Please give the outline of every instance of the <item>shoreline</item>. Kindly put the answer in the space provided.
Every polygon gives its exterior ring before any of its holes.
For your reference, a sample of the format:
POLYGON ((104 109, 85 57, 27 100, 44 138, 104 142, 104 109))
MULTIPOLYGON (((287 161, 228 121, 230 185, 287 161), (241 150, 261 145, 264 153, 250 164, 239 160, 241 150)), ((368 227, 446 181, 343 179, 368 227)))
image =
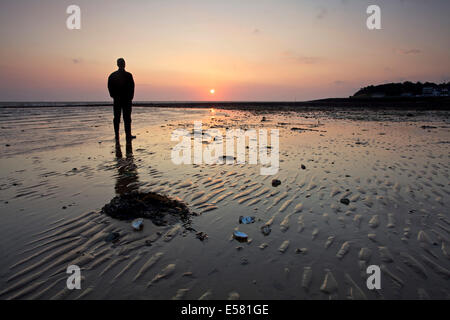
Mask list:
MULTIPOLYGON (((275 111, 315 110, 352 109, 364 109, 381 110, 385 109, 394 110, 450 110, 450 97, 416 97, 412 98, 406 97, 389 97, 385 98, 331 98, 306 101, 204 101, 156 102, 143 102, 137 101, 133 103, 134 107, 175 108, 210 108, 234 110, 275 111)), ((5 109, 12 108, 37 108, 60 107, 108 107, 112 106, 112 102, 3 102, 6 103, 11 103, 11 105, 0 106, 5 109)))

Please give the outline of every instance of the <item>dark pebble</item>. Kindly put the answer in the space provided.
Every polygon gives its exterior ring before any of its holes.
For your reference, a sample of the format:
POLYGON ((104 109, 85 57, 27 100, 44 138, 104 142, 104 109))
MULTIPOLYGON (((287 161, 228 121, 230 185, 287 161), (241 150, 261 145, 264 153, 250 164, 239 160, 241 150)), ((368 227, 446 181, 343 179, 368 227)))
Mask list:
POLYGON ((111 232, 107 237, 106 235, 105 241, 108 242, 115 242, 120 238, 120 234, 117 232, 111 232))
POLYGON ((200 240, 201 241, 203 241, 207 239, 208 237, 209 236, 205 233, 203 232, 199 232, 196 234, 196 238, 200 240))
POLYGON ((281 181, 277 179, 273 179, 275 180, 272 180, 272 185, 273 187, 277 187, 277 186, 281 185, 281 181))
POLYGON ((152 246, 152 241, 148 240, 146 240, 145 243, 146 246, 152 246))
POLYGON ((271 228, 269 226, 265 225, 266 226, 261 227, 261 232, 262 232, 264 236, 268 236, 271 232, 271 228))

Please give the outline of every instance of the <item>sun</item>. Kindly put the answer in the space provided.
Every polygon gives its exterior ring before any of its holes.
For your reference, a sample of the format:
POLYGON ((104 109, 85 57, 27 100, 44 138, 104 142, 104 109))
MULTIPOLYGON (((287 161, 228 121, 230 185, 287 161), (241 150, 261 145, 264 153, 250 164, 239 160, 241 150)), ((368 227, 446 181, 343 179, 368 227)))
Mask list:
POLYGON ((215 89, 211 89, 210 92, 210 94, 214 94, 215 93, 215 89))

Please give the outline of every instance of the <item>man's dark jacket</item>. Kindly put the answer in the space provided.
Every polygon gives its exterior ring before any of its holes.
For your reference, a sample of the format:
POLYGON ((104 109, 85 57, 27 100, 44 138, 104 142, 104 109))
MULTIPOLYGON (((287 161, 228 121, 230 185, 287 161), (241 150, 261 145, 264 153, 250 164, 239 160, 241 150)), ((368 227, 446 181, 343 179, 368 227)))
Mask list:
POLYGON ((115 100, 120 101, 132 101, 134 97, 134 93, 135 85, 132 74, 124 70, 117 70, 110 75, 108 79, 108 87, 110 96, 115 100))

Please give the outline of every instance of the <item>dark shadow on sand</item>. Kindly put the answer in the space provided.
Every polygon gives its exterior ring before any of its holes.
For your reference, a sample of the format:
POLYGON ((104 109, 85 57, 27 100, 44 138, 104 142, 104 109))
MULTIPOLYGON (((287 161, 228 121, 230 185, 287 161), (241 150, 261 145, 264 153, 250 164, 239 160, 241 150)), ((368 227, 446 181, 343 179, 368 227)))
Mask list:
POLYGON ((117 162, 118 174, 116 180, 115 191, 117 195, 121 195, 136 191, 139 189, 139 179, 136 165, 134 161, 132 142, 131 140, 127 140, 126 147, 126 155, 124 159, 123 157, 120 142, 116 140, 115 150, 115 154, 117 162))
POLYGON ((120 142, 116 140, 115 153, 118 173, 116 179, 115 189, 116 195, 111 201, 102 208, 102 212, 118 220, 130 220, 138 218, 144 218, 149 219, 156 225, 160 226, 171 225, 180 221, 185 229, 192 230, 191 225, 191 218, 192 214, 186 204, 177 199, 173 199, 165 195, 147 191, 139 190, 140 184, 136 165, 134 161, 132 141, 127 139, 126 148, 126 155, 124 159, 121 147, 120 142))

